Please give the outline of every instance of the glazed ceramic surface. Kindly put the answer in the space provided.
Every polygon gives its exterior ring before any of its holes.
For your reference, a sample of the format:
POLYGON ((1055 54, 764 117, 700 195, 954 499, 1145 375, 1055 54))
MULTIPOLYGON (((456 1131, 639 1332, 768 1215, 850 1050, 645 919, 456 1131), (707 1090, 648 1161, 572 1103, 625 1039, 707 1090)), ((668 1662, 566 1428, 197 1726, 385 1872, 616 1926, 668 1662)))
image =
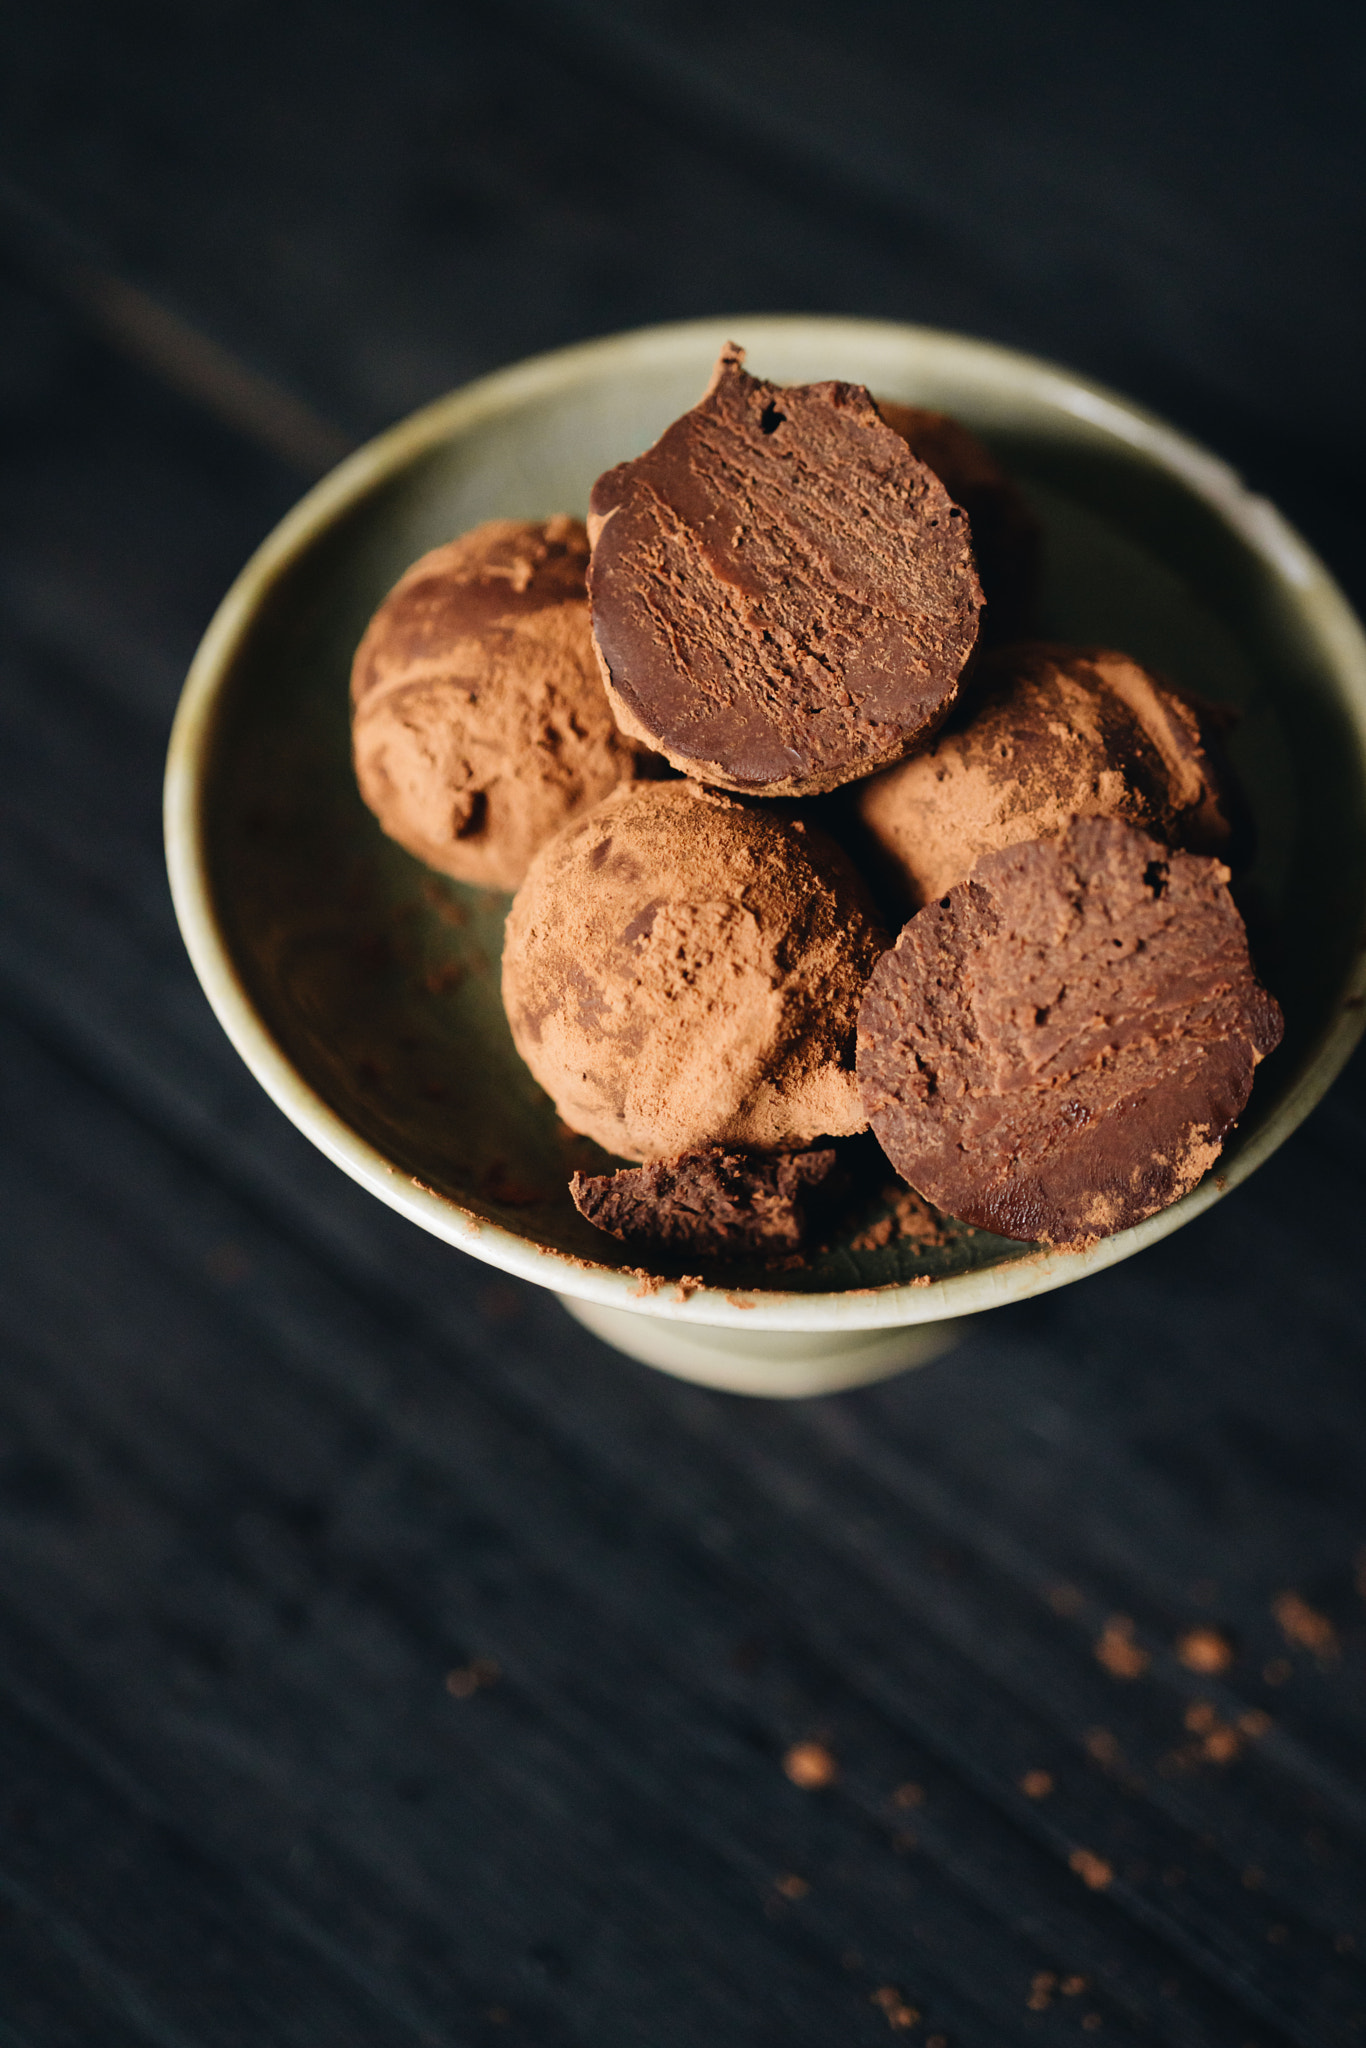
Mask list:
POLYGON ((1340 1068, 1362 1028, 1366 913, 1366 642, 1335 584, 1281 518, 1214 458, 1123 401, 1045 363, 952 335, 863 321, 735 317, 625 335, 525 363, 452 395, 358 452, 302 502, 248 565, 212 624, 190 674, 173 736, 166 790, 168 856, 177 910, 196 969, 231 1039, 276 1102, 338 1164, 410 1218, 475 1255, 589 1303, 692 1323, 791 1331, 875 1330, 961 1315, 1062 1284, 1129 1255, 1189 1219, 1252 1171, 1301 1120, 1340 1068), (1287 1013, 1285 1044, 1260 1069, 1251 1104, 1215 1175, 1174 1208, 1082 1255, 1053 1254, 963 1229, 929 1249, 905 1240, 859 1249, 879 1211, 874 1197, 827 1253, 798 1273, 663 1267, 652 1273, 577 1216, 565 1188, 571 1170, 610 1162, 564 1131, 514 1052, 499 1000, 499 958, 507 898, 435 877, 385 838, 357 796, 350 767, 347 688, 351 653, 372 610, 413 557, 483 519, 584 512, 597 473, 644 447, 701 393, 720 343, 732 336, 748 348, 750 369, 784 383, 842 376, 885 396, 951 411, 980 434, 1021 481, 1044 527, 1047 553, 1041 628, 1046 637, 1116 646, 1242 714, 1232 746, 1256 815, 1260 847, 1251 884, 1262 968, 1287 1013))

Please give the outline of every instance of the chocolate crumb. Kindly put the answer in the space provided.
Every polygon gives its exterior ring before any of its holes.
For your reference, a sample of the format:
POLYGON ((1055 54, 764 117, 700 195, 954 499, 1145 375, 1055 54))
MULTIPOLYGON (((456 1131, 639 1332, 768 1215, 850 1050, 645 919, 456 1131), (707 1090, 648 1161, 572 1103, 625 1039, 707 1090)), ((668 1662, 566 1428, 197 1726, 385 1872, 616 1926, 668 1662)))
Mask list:
POLYGON ((895 1987, 885 1984, 870 1994, 870 2002, 879 2007, 893 2030, 909 2030, 917 2024, 921 2016, 918 2010, 909 2004, 895 1987))
POLYGON ((895 1242, 910 1244, 921 1250, 935 1249, 947 1242, 949 1233, 939 1212, 911 1188, 900 1188, 890 1195, 891 1206, 888 1211, 863 1229, 851 1240, 850 1249, 856 1251, 880 1250, 895 1242))
POLYGON ((1150 1660, 1149 1654, 1134 1641, 1134 1624, 1128 1616, 1116 1615, 1108 1619, 1094 1649, 1096 1658, 1112 1676, 1126 1680, 1136 1679, 1147 1670, 1150 1660))
POLYGON ((1058 1980, 1055 1972, 1045 1970, 1034 1973, 1026 2003, 1028 2009, 1032 2011, 1045 2011, 1049 2009, 1058 1980))
POLYGON ((1204 1674, 1216 1674, 1227 1669, 1233 1661, 1234 1651, 1229 1639, 1219 1630, 1206 1625, 1187 1630, 1177 1641, 1176 1652, 1179 1661, 1189 1669, 1204 1674))
POLYGON ((783 1769, 790 1781, 801 1789, 823 1789, 835 1784, 839 1774, 837 1761, 828 1747, 819 1741, 810 1740, 791 1745, 783 1759, 783 1769))
POLYGON ((446 1677, 445 1688, 452 1697, 461 1700, 472 1698, 478 1691, 495 1684, 501 1675, 501 1668, 495 1660, 479 1656, 468 1665, 451 1670, 446 1677))
POLYGON ((1069 1855, 1069 1866, 1089 1889, 1098 1890, 1107 1888, 1113 1880, 1113 1868, 1107 1861, 1086 1848, 1078 1847, 1069 1855))
POLYGON ((1292 1646, 1312 1651, 1321 1661, 1330 1661, 1336 1657, 1339 1647, 1337 1632, 1331 1620, 1313 1608, 1295 1591, 1284 1591, 1272 1601, 1272 1612, 1286 1639, 1292 1646))

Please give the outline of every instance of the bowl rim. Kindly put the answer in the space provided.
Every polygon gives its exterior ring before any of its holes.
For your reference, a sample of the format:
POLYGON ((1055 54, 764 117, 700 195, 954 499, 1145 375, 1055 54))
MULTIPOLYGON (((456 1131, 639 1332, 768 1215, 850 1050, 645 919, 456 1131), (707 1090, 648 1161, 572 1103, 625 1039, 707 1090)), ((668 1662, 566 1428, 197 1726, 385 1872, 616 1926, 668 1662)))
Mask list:
POLYGON ((838 349, 841 336, 903 344, 969 365, 984 384, 1020 391, 1123 442, 1185 486, 1249 547, 1328 653, 1339 694, 1366 752, 1366 635, 1341 589, 1303 538, 1221 458, 1122 395, 1046 359, 951 331, 895 322, 820 315, 766 314, 650 325, 534 356, 463 385, 363 444, 307 492, 253 553, 221 601, 191 663, 173 723, 163 788, 166 858, 174 909, 192 965, 220 1024, 255 1078, 285 1115, 338 1167, 408 1219, 489 1264, 584 1301, 692 1323, 758 1330, 869 1330, 961 1317, 1051 1290, 1118 1263, 1197 1217, 1256 1170, 1316 1107, 1366 1029, 1366 955, 1358 950, 1330 1018, 1289 1093, 1228 1164, 1171 1207, 1082 1253, 1035 1251, 996 1266, 939 1278, 821 1293, 681 1284, 582 1261, 471 1212, 412 1178, 355 1131, 302 1077, 265 1025, 239 972, 212 896, 205 822, 218 716, 238 650, 277 581, 322 532, 375 487, 439 444, 506 410, 574 385, 586 372, 668 363, 739 331, 754 353, 803 329, 838 349))

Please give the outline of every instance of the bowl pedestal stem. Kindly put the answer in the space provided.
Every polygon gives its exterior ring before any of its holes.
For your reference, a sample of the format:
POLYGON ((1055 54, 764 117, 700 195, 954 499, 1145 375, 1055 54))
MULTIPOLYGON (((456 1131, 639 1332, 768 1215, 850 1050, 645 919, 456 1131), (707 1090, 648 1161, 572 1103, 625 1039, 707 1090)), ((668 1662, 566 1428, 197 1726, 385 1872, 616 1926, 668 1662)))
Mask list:
POLYGON ((934 1360, 955 1346, 961 1336, 964 1319, 944 1320, 886 1329, 820 1332, 749 1330, 681 1322, 609 1307, 561 1295, 559 1299, 570 1315, 608 1344, 633 1358, 681 1378, 726 1391, 775 1398, 801 1398, 871 1383, 934 1360))

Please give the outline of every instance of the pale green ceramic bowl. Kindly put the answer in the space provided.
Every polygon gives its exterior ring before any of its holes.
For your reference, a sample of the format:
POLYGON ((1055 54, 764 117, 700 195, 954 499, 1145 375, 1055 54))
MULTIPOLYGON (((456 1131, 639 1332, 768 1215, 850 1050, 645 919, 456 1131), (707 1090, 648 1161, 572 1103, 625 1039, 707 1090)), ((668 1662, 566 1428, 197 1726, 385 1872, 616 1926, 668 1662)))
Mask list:
POLYGON ((196 970, 229 1037, 278 1106, 339 1166, 412 1220, 480 1259, 555 1289, 584 1320, 636 1355, 696 1378, 762 1392, 800 1392, 872 1378, 941 1349, 953 1319, 1070 1282, 1126 1257, 1196 1216, 1268 1157, 1321 1097, 1358 1038, 1366 1011, 1366 640, 1340 591, 1304 543, 1220 461, 1128 402, 1039 360, 947 333, 874 322, 769 316, 689 323, 610 338, 523 363, 452 394, 358 451, 304 498, 247 565, 211 624, 189 674, 172 737, 166 783, 167 855, 177 914, 196 970), (1251 1104, 1215 1175, 1173 1208, 1081 1255, 1048 1253, 968 1232, 936 1250, 854 1251, 853 1231, 798 1276, 712 1271, 703 1287, 680 1286, 673 1266, 643 1280, 631 1256, 581 1220, 565 1192, 570 1169, 602 1155, 566 1136, 514 1053, 498 997, 504 899, 437 879, 384 838, 355 793, 348 753, 347 682, 351 652, 373 608, 415 555, 485 518, 583 511, 596 474, 640 450, 699 395, 723 340, 746 345, 752 370, 785 383, 837 376, 960 416, 1023 481, 1047 533, 1042 629, 1051 637, 1116 646, 1243 713, 1234 746, 1260 828, 1255 884, 1268 924, 1267 972, 1287 1014, 1286 1041, 1260 1071, 1251 1104))

